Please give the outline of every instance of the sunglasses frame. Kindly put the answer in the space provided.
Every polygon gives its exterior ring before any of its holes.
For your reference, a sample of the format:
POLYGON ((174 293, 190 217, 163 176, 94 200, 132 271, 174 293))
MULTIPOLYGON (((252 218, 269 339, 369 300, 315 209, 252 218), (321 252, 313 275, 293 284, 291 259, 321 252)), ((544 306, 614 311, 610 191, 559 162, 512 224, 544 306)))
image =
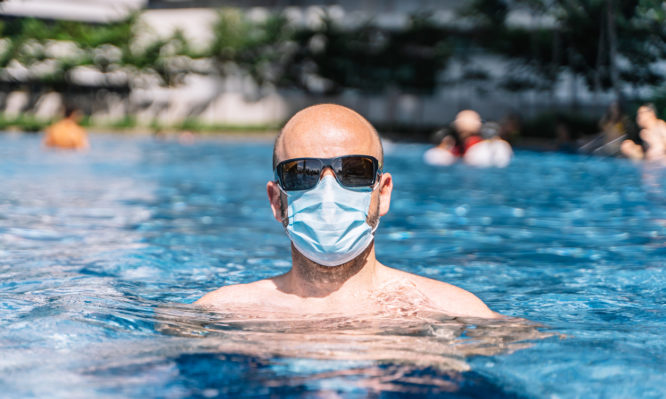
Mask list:
POLYGON ((382 173, 382 169, 383 165, 373 156, 360 154, 350 154, 352 155, 347 155, 329 158, 303 157, 292 158, 279 162, 274 169, 274 174, 275 180, 282 191, 300 191, 309 190, 315 187, 321 179, 321 176, 325 168, 330 168, 337 182, 342 186, 351 190, 369 187, 373 187, 377 182, 382 173), (289 190, 285 189, 279 171, 284 164, 295 161, 300 161, 317 160, 321 162, 322 166, 319 172, 317 183, 312 187, 299 190, 289 190), (368 159, 372 161, 375 172, 371 183, 367 186, 361 186, 351 187, 342 183, 335 172, 333 166, 333 162, 340 159, 353 157, 360 157, 368 159))

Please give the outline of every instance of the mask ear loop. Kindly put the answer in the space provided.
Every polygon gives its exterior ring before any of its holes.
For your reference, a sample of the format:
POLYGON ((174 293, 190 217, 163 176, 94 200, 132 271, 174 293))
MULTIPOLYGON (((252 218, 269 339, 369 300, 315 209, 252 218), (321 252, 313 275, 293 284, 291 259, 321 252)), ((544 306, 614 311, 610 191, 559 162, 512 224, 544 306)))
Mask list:
POLYGON ((377 177, 375 182, 372 187, 371 191, 373 192, 380 186, 382 174, 378 170, 377 175, 377 177))
POLYGON ((377 176, 376 181, 373 187, 373 192, 374 190, 374 189, 380 185, 382 176, 383 174, 379 172, 377 172, 377 176))

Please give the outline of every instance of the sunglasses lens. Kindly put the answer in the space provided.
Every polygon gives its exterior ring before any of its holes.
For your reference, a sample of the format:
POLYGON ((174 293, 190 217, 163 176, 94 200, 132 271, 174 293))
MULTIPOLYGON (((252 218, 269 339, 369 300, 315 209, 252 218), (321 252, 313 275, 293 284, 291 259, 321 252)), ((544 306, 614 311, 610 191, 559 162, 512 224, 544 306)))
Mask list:
POLYGON ((321 160, 313 159, 302 159, 288 162, 281 164, 281 170, 280 172, 283 189, 287 191, 296 190, 305 190, 313 188, 318 182, 322 166, 321 160))
POLYGON ((339 158, 339 169, 336 168, 335 173, 341 184, 347 187, 366 187, 371 186, 374 182, 377 171, 375 163, 372 158, 360 156, 352 156, 348 157, 339 158))
POLYGON ((339 183, 348 188, 369 187, 373 185, 378 171, 378 163, 374 158, 367 156, 346 156, 337 158, 327 159, 310 158, 294 159, 280 163, 277 168, 277 172, 281 186, 286 191, 308 190, 314 188, 319 181, 324 166, 331 166, 339 183))

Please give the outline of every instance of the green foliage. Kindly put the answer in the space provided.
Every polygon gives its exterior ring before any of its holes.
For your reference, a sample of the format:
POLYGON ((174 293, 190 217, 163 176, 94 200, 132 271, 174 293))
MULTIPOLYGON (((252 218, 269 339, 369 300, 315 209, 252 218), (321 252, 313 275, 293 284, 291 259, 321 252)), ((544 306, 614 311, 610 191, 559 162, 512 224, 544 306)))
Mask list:
POLYGON ((193 130, 195 131, 202 130, 203 127, 201 121, 197 118, 185 118, 179 126, 180 129, 185 130, 193 130))
POLYGON ((46 120, 37 118, 32 115, 26 114, 21 114, 15 117, 8 117, 3 114, 0 114, 0 130, 5 130, 8 128, 17 128, 23 131, 28 132, 36 132, 43 131, 51 122, 50 120, 46 120))
MULTIPOLYGON (((252 78, 259 86, 267 84, 291 87, 324 94, 338 93, 347 89, 379 94, 389 89, 422 94, 434 93, 440 85, 450 83, 441 79, 451 59, 455 57, 462 61, 479 52, 489 52, 506 57, 513 65, 498 87, 515 91, 534 89, 548 90, 566 70, 582 77, 589 87, 607 89, 613 85, 612 65, 618 65, 618 77, 622 82, 638 85, 659 85, 666 77, 663 72, 654 68, 655 61, 666 58, 666 8, 661 0, 473 0, 460 7, 459 21, 448 25, 436 20, 428 12, 412 15, 407 26, 396 29, 382 27, 370 20, 359 26, 343 26, 327 15, 318 27, 295 27, 282 13, 274 13, 259 21, 248 18, 244 12, 232 9, 221 9, 212 28, 214 39, 209 48, 194 51, 181 31, 176 31, 169 37, 138 40, 145 31, 136 14, 123 21, 100 25, 69 21, 44 21, 28 18, 0 20, 0 35, 3 39, 0 68, 6 68, 11 62, 18 62, 34 71, 29 82, 56 88, 67 87, 71 70, 86 65, 102 72, 122 70, 130 74, 148 73, 159 77, 164 85, 172 86, 180 83, 186 74, 193 72, 195 60, 208 60, 213 67, 200 67, 195 73, 223 75, 240 72, 252 78), (506 23, 509 12, 517 6, 529 11, 536 18, 553 21, 548 25, 517 26, 506 23), (610 63, 608 15, 612 15, 618 56, 623 62, 610 63), (53 43, 68 43, 72 46, 66 56, 53 55, 53 43)), ((488 89, 489 73, 479 68, 463 72, 462 81, 488 89)))
POLYGON ((174 129, 178 131, 210 132, 230 132, 234 131, 255 132, 277 131, 281 126, 277 124, 243 125, 225 124, 215 124, 207 123, 198 118, 192 117, 191 118, 187 118, 181 123, 171 127, 158 126, 161 129, 168 129, 166 130, 174 129))
POLYGON ((280 14, 274 14, 260 22, 252 22, 239 10, 219 10, 217 22, 213 26, 214 39, 206 55, 214 58, 218 73, 226 75, 230 66, 239 68, 250 76, 259 84, 267 82, 275 83, 279 81, 286 63, 290 61, 288 48, 293 34, 293 29, 286 18, 280 14))
POLYGON ((214 25, 213 29, 215 37, 210 49, 210 53, 216 57, 220 62, 231 61, 237 58, 239 54, 251 47, 252 43, 251 33, 253 28, 240 11, 227 10, 218 12, 218 19, 214 25))
POLYGON ((19 18, 0 21, 0 35, 6 42, 6 49, 0 56, 0 68, 7 67, 12 60, 17 61, 28 68, 46 60, 52 61, 52 71, 32 78, 44 85, 53 87, 66 85, 69 71, 78 66, 92 66, 103 72, 125 68, 138 72, 153 72, 158 74, 166 85, 174 83, 176 74, 169 68, 167 58, 191 53, 189 46, 181 32, 176 32, 168 39, 157 39, 142 48, 132 47, 141 31, 136 15, 132 15, 127 20, 101 25, 72 21, 44 21, 31 18, 19 18), (78 51, 65 56, 49 56, 46 48, 58 42, 72 43, 78 51))
POLYGON ((93 25, 80 22, 68 21, 58 21, 54 23, 53 30, 52 39, 70 41, 77 43, 81 47, 86 49, 93 48, 106 44, 110 44, 118 46, 126 45, 133 37, 133 33, 132 29, 136 21, 136 16, 133 16, 128 19, 123 21, 102 25, 93 25))
POLYGON ((128 115, 125 116, 125 117, 118 120, 112 122, 108 124, 108 127, 119 129, 127 129, 137 127, 138 124, 136 118, 132 116, 128 115))
POLYGON ((509 7, 506 0, 474 0, 466 2, 458 11, 459 16, 472 21, 477 28, 481 26, 486 28, 501 27, 505 21, 509 11, 509 7))
POLYGON ((445 67, 452 52, 452 46, 447 39, 445 30, 434 22, 429 15, 413 15, 406 29, 394 30, 379 27, 369 22, 355 28, 343 28, 330 18, 324 18, 322 25, 317 28, 303 28, 297 31, 294 37, 298 50, 289 66, 286 77, 293 85, 311 91, 307 81, 303 79, 306 74, 318 76, 326 85, 325 93, 335 93, 347 88, 351 88, 369 92, 382 92, 391 86, 406 92, 431 93, 437 88, 439 75, 445 67))
POLYGON ((507 57, 528 70, 531 77, 525 79, 510 75, 505 83, 506 87, 521 90, 530 86, 543 89, 551 86, 558 78, 561 72, 567 70, 582 77, 590 89, 607 89, 613 86, 612 73, 613 64, 617 67, 620 80, 632 84, 658 85, 665 80, 666 76, 654 68, 655 61, 666 57, 666 11, 661 0, 585 0, 579 1, 555 0, 515 0, 513 5, 526 7, 534 17, 553 20, 555 25, 547 27, 520 27, 508 26, 504 18, 506 2, 501 0, 476 0, 460 12, 462 16, 476 15, 477 30, 472 41, 477 46, 507 57), (615 47, 618 57, 628 62, 612 61, 611 42, 615 47))
POLYGON ((0 67, 6 67, 13 59, 28 68, 46 60, 52 61, 50 70, 39 75, 32 77, 44 85, 52 87, 61 86, 66 82, 67 71, 78 66, 94 64, 94 50, 101 45, 116 43, 120 40, 127 40, 127 33, 132 22, 131 20, 118 23, 99 26, 94 26, 78 22, 64 21, 48 22, 30 18, 4 20, 0 25, 0 34, 7 43, 7 48, 0 57, 0 67), (47 47, 58 41, 73 42, 79 51, 69 56, 54 57, 47 54, 47 47))

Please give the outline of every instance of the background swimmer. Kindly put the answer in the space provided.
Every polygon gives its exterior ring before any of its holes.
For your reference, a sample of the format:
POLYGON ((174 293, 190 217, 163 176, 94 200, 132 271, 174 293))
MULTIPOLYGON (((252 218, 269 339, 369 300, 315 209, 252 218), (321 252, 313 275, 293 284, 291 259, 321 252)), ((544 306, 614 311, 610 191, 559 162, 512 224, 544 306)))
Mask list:
POLYGON ((470 148, 464 155, 464 160, 467 164, 478 167, 495 167, 502 168, 508 166, 513 156, 513 152, 510 144, 499 136, 499 125, 493 122, 483 124, 482 133, 483 140, 470 148))
POLYGON ((645 104, 637 109, 636 122, 641 129, 640 136, 647 148, 643 149, 641 146, 630 140, 625 140, 622 144, 621 148, 622 152, 626 157, 637 160, 644 159, 648 161, 659 160, 666 158, 666 123, 657 117, 655 106, 652 104, 645 104))
POLYGON ((439 143, 434 147, 427 150, 424 154, 424 162, 431 165, 440 166, 447 166, 456 162, 460 154, 454 133, 443 129, 435 133, 435 136, 439 143))
POLYGON ((86 131, 78 124, 82 116, 81 112, 77 108, 69 107, 65 111, 65 118, 60 121, 55 123, 47 128, 43 143, 47 147, 67 149, 85 149, 89 147, 89 144, 86 131))
POLYGON ((499 136, 500 127, 497 123, 489 122, 484 125, 479 114, 471 110, 464 110, 459 112, 453 124, 460 142, 458 144, 454 134, 441 131, 435 135, 445 134, 437 146, 428 150, 424 155, 424 161, 430 165, 443 166, 454 164, 459 157, 468 165, 479 167, 506 167, 510 162, 513 156, 513 152, 510 144, 499 136))

